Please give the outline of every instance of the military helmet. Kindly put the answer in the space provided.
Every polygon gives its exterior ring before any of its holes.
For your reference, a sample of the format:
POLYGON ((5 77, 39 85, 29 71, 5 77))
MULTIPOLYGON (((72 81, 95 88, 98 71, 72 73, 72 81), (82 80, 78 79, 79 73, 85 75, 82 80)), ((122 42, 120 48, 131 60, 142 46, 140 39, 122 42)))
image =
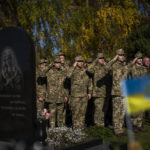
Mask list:
POLYGON ((55 55, 58 56, 64 56, 66 55, 62 52, 59 52, 55 55))
POLYGON ((97 58, 104 58, 104 54, 102 53, 98 53, 97 58))
POLYGON ((76 56, 75 61, 79 62, 83 62, 84 61, 82 56, 76 56))
POLYGON ((59 57, 55 57, 54 59, 54 63, 61 63, 61 59, 59 57))
POLYGON ((138 51, 135 55, 136 58, 142 58, 143 57, 142 53, 138 51))
POLYGON ((45 59, 41 59, 39 63, 40 64, 46 63, 45 59))
POLYGON ((119 49, 116 51, 117 55, 124 55, 125 54, 123 49, 121 49, 123 48, 119 49))
POLYGON ((88 63, 92 63, 92 58, 87 58, 85 62, 88 63))

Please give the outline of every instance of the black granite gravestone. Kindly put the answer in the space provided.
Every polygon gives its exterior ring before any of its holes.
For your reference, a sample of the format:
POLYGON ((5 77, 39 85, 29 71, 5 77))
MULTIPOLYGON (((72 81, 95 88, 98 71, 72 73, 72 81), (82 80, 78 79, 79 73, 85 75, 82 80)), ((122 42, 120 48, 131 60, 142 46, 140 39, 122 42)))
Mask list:
POLYGON ((8 140, 12 139, 21 140, 31 140, 34 138, 35 132, 36 106, 35 95, 35 53, 33 44, 31 39, 27 33, 23 30, 18 28, 13 27, 9 27, 0 31, 0 140, 8 140))

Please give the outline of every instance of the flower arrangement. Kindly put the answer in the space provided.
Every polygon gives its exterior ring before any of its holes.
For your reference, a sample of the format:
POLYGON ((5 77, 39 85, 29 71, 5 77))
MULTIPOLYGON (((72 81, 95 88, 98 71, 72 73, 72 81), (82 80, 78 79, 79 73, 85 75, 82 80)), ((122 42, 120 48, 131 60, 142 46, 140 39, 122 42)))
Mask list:
POLYGON ((55 128, 49 128, 47 131, 48 138, 46 140, 47 143, 51 145, 57 146, 62 145, 66 146, 72 144, 76 144, 84 141, 87 137, 87 136, 83 131, 79 129, 73 130, 72 128, 62 127, 59 127, 55 128))

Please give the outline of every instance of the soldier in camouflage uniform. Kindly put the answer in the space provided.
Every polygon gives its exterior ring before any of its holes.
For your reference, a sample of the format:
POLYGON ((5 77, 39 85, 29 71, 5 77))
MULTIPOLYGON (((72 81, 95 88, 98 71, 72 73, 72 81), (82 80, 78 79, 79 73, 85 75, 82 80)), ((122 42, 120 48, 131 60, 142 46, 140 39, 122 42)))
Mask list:
POLYGON ((150 72, 150 58, 148 57, 144 57, 144 66, 145 66, 147 70, 147 73, 149 76, 150 72))
POLYGON ((61 61, 61 65, 64 70, 68 70, 69 69, 69 65, 67 61, 65 59, 65 54, 61 52, 60 52, 55 55, 58 56, 59 56, 61 61))
POLYGON ((105 62, 107 63, 111 61, 111 58, 107 57, 109 58, 105 58, 105 62))
POLYGON ((57 126, 60 127, 64 126, 65 124, 64 120, 65 116, 64 102, 65 104, 67 101, 68 93, 64 86, 64 83, 66 78, 66 74, 62 68, 61 67, 61 61, 59 57, 56 57, 54 60, 54 66, 48 71, 46 75, 47 77, 47 91, 46 102, 47 102, 49 106, 49 110, 51 113, 51 110, 55 110, 55 112, 53 116, 51 116, 50 121, 50 125, 52 128, 56 127, 56 124, 55 124, 57 121, 57 126), (56 115, 57 113, 57 117, 56 115))
POLYGON ((97 125, 104 126, 104 104, 106 96, 106 77, 107 71, 104 64, 105 64, 104 57, 103 53, 98 53, 97 60, 93 62, 93 64, 89 66, 87 70, 89 70, 87 71, 93 74, 93 95, 95 107, 94 120, 95 124, 97 125))
MULTIPOLYGON (((112 89, 112 72, 108 72, 108 74, 106 76, 106 82, 107 80, 106 85, 106 100, 104 105, 106 106, 104 106, 106 114, 105 117, 105 125, 112 129, 113 128, 112 123, 112 97, 111 93, 112 89)), ((106 63, 109 63, 111 60, 111 58, 106 58, 106 63)))
MULTIPOLYGON (((142 57, 143 57, 141 52, 137 52, 135 56, 136 60, 135 64, 134 64, 130 70, 130 72, 131 78, 144 76, 147 74, 147 70, 146 67, 143 66, 142 57)), ((141 112, 141 113, 134 115, 131 116, 131 120, 133 125, 135 129, 135 130, 139 130, 142 131, 142 127, 144 118, 144 112, 141 112)))
POLYGON ((86 72, 86 70, 83 63, 83 59, 82 56, 77 56, 75 60, 74 66, 71 68, 70 69, 68 73, 68 76, 71 80, 71 95, 70 102, 72 113, 72 118, 73 128, 76 129, 76 128, 83 129, 85 125, 85 114, 86 112, 88 99, 91 99, 92 89, 92 85, 89 79, 89 77, 86 72))
POLYGON ((92 64, 92 59, 91 58, 87 58, 84 65, 86 69, 90 64, 92 64))
POLYGON ((44 101, 46 97, 46 80, 44 72, 45 68, 45 63, 46 63, 44 59, 41 59, 37 70, 36 73, 36 83, 37 99, 37 117, 39 117, 39 112, 43 109, 44 105, 44 101))
MULTIPOLYGON (((63 72, 67 72, 68 71, 70 67, 69 64, 70 64, 68 60, 65 59, 65 54, 63 52, 59 52, 55 55, 58 56, 60 58, 61 62, 61 68, 65 71, 63 72)), ((71 116, 70 112, 69 105, 70 104, 66 103, 65 104, 66 111, 63 112, 68 114, 65 115, 64 113, 64 115, 67 117, 63 119, 65 119, 64 122, 68 122, 66 121, 70 118, 67 118, 71 116)), ((68 79, 66 79, 65 88, 68 89, 69 95, 70 93, 70 87, 71 89, 70 84, 70 80, 68 79)))
MULTIPOLYGON (((93 97, 90 97, 92 98, 88 100, 88 104, 86 112, 86 120, 85 118, 86 122, 86 125, 89 126, 94 124, 94 119, 93 121, 94 116, 93 118, 94 114, 94 108, 93 97)), ((92 63, 92 58, 87 58, 85 62, 85 68, 87 69, 92 63)), ((93 90, 93 74, 92 74, 88 72, 87 73, 88 75, 90 80, 92 80, 88 82, 91 82, 92 88, 93 90)))
MULTIPOLYGON (((144 57, 144 61, 143 59, 144 63, 145 68, 146 66, 147 71, 147 75, 150 75, 150 58, 148 57, 144 57)), ((150 111, 146 111, 145 116, 146 119, 149 120, 150 123, 150 111)))
POLYGON ((121 79, 126 78, 127 78, 128 72, 128 65, 127 67, 124 63, 125 56, 124 58, 124 50, 122 49, 118 49, 117 52, 117 54, 115 58, 107 64, 108 69, 112 72, 112 90, 111 95, 112 93, 112 99, 113 115, 112 120, 113 118, 113 125, 115 134, 119 136, 123 136, 123 130, 124 120, 125 112, 124 108, 123 99, 121 91, 120 83, 121 79))

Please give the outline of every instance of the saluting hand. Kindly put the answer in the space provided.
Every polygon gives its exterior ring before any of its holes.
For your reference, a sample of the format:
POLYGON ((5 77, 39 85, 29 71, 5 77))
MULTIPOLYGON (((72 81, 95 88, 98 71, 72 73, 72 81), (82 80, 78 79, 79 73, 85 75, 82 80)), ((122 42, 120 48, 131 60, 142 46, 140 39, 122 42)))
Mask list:
POLYGON ((91 94, 88 94, 88 100, 90 100, 92 96, 91 94))
POLYGON ((77 66, 77 62, 76 61, 73 65, 75 68, 77 66))
POLYGON ((68 99, 68 97, 65 97, 64 100, 65 103, 67 103, 68 99))
POLYGON ((51 67, 55 64, 53 62, 49 64, 49 67, 51 67))
POLYGON ((137 60, 137 58, 134 58, 132 62, 133 65, 137 60))
POLYGON ((117 54, 114 58, 115 62, 118 58, 118 55, 117 54))
POLYGON ((39 97, 38 99, 39 101, 43 101, 45 100, 41 97, 39 97))

